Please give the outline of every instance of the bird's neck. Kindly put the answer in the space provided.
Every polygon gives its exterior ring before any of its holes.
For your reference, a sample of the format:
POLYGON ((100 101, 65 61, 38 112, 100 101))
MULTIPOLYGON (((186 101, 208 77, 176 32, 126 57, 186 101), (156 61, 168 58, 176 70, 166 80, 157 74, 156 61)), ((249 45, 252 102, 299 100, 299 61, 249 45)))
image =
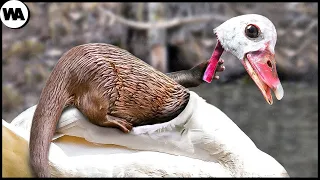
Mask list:
POLYGON ((216 107, 206 102, 195 93, 191 93, 191 100, 196 99, 193 104, 193 113, 191 118, 186 125, 191 133, 188 137, 192 137, 191 141, 195 150, 201 153, 201 150, 205 150, 205 152, 201 159, 214 162, 217 162, 235 177, 248 176, 280 176, 287 176, 285 170, 279 162, 278 162, 272 157, 258 149, 252 140, 223 112, 216 107), (204 156, 209 154, 209 156, 204 156))

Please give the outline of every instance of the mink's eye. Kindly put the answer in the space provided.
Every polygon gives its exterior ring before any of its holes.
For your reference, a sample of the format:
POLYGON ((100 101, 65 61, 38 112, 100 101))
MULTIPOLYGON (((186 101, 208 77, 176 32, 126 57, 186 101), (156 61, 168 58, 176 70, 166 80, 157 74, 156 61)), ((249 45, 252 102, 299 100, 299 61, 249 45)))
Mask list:
POLYGON ((245 31, 245 35, 250 38, 257 38, 259 35, 260 34, 259 29, 257 26, 250 24, 246 26, 245 31))

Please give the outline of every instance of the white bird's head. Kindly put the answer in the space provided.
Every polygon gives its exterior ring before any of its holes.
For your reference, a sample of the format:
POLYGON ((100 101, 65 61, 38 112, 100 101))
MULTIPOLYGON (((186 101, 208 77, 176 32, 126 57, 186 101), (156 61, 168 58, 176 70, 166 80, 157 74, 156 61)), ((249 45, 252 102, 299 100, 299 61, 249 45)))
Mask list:
POLYGON ((214 73, 218 61, 224 50, 231 53, 239 59, 247 71, 262 93, 264 97, 269 104, 273 103, 271 92, 273 90, 278 100, 282 99, 284 92, 276 70, 275 52, 274 50, 277 38, 276 30, 273 24, 270 20, 263 16, 255 14, 246 14, 248 15, 243 15, 232 18, 226 21, 213 30, 217 37, 217 44, 203 78, 206 82, 210 82, 214 73))

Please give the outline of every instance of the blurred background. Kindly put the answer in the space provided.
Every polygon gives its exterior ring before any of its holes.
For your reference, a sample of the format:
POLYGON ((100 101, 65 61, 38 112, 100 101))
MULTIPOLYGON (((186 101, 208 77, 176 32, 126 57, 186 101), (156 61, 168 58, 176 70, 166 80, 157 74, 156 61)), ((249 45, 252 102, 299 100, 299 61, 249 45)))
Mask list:
POLYGON ((31 16, 27 25, 21 29, 14 30, 2 25, 2 118, 9 122, 25 109, 36 104, 46 81, 53 67, 64 52, 77 45, 92 42, 110 43, 127 50, 136 56, 163 72, 176 71, 189 68, 205 60, 209 59, 216 43, 216 39, 213 33, 213 29, 229 18, 243 14, 254 13, 264 15, 272 21, 277 29, 278 37, 277 43, 275 48, 278 74, 285 91, 284 97, 280 102, 275 99, 272 106, 268 105, 261 93, 245 71, 239 60, 226 52, 222 57, 225 61, 226 71, 220 74, 220 80, 191 89, 209 102, 222 110, 254 141, 258 148, 269 154, 279 161, 286 169, 291 177, 318 177, 318 3, 271 3, 26 3, 30 10, 31 16), (158 24, 162 28, 155 28, 154 22, 158 24))

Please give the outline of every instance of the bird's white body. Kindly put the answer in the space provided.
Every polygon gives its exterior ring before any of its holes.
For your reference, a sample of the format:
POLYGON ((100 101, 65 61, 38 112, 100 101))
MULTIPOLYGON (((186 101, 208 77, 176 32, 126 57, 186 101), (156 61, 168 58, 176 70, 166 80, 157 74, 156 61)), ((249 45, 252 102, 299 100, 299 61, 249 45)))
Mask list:
MULTIPOLYGON (((92 124, 75 108, 70 108, 64 111, 60 119, 54 139, 50 148, 49 159, 52 175, 58 177, 149 177, 288 177, 287 171, 272 157, 258 149, 249 137, 226 115, 216 107, 206 102, 194 92, 190 92, 190 99, 186 108, 179 116, 168 122, 159 124, 136 127, 129 134, 125 134, 117 129, 100 127, 92 124)), ((35 105, 14 118, 11 124, 6 124, 3 120, 3 124, 28 141, 32 118, 35 110, 35 105)))

